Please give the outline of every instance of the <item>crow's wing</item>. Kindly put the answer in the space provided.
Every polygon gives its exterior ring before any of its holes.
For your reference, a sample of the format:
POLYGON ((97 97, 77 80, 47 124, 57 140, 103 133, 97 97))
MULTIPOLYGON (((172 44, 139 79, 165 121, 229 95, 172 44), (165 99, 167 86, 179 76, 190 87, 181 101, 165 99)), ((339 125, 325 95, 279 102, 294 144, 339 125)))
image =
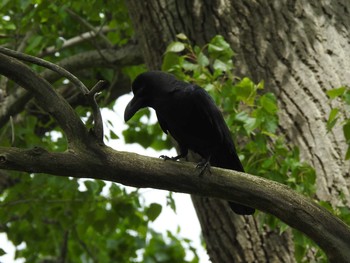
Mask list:
POLYGON ((158 121, 159 124, 164 133, 168 134, 168 127, 166 122, 156 110, 156 113, 158 121))
MULTIPOLYGON (((193 93, 193 96, 195 96, 194 102, 199 111, 204 113, 207 119, 211 124, 211 128, 215 130, 219 140, 221 142, 217 148, 212 152, 211 157, 210 163, 215 166, 239 171, 244 171, 243 167, 240 161, 236 152, 234 144, 232 140, 230 132, 219 109, 215 104, 213 100, 207 92, 203 89, 195 85, 193 93)), ((254 213, 256 209, 232 202, 229 202, 229 205, 234 212, 238 214, 245 215, 249 215, 254 213)))
POLYGON ((226 123, 221 112, 210 95, 202 88, 198 86, 193 86, 193 101, 195 105, 198 110, 198 112, 202 112, 205 116, 206 120, 210 123, 210 128, 214 130, 217 137, 217 141, 223 144, 230 144, 234 147, 231 137, 231 135, 226 123))
POLYGON ((217 137, 214 139, 218 142, 218 146, 212 154, 211 157, 211 164, 220 167, 240 171, 244 171, 243 167, 237 155, 235 147, 230 132, 224 119, 222 114, 210 95, 202 88, 198 86, 194 86, 193 89, 194 102, 197 108, 204 114, 206 118, 210 123, 210 128, 214 130, 217 137))

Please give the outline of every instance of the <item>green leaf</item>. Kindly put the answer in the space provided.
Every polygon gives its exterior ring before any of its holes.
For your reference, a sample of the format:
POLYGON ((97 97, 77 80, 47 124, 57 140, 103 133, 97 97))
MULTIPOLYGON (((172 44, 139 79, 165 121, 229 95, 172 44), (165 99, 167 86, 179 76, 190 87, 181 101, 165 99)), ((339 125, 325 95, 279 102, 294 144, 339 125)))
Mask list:
POLYGON ((335 99, 334 98, 342 96, 345 92, 347 88, 345 86, 338 88, 329 90, 328 89, 327 94, 331 99, 335 99))
POLYGON ((32 1, 30 0, 22 0, 20 1, 19 1, 21 9, 24 11, 26 10, 29 5, 30 5, 32 1))
POLYGON ((225 72, 231 70, 233 68, 232 61, 233 60, 230 60, 227 62, 226 63, 221 60, 217 59, 215 59, 213 66, 213 67, 215 70, 219 70, 225 72))
POLYGON ((5 7, 8 2, 10 2, 10 0, 2 0, 0 4, 1 9, 2 8, 5 7))
POLYGON ((171 52, 178 53, 184 50, 185 48, 185 44, 181 42, 175 41, 171 43, 167 46, 166 53, 171 52))
POLYGON ((2 256, 6 254, 6 253, 1 247, 0 249, 0 256, 2 256))
POLYGON ((277 106, 276 97, 271 93, 267 93, 260 97, 260 102, 262 106, 267 112, 271 114, 275 114, 277 111, 277 106))
POLYGON ((62 48, 62 47, 64 43, 64 39, 60 37, 56 39, 56 48, 58 49, 62 48))
POLYGON ((113 139, 119 139, 119 136, 111 130, 110 131, 110 138, 113 139))
POLYGON ((211 40, 208 46, 208 50, 209 54, 215 58, 220 58, 224 60, 230 60, 234 53, 231 48, 228 42, 227 43, 223 36, 219 35, 217 35, 211 40))
POLYGON ((349 144, 350 142, 350 120, 348 120, 343 127, 343 132, 347 143, 349 144))
POLYGON ((350 147, 348 147, 345 157, 345 160, 349 160, 350 158, 350 147))
POLYGON ((264 80, 261 80, 257 85, 257 89, 264 89, 265 84, 264 80))
POLYGON ((249 105, 252 105, 254 102, 256 91, 255 84, 250 79, 245 77, 236 85, 236 89, 237 97, 240 101, 241 100, 249 105))
POLYGON ((148 209, 147 208, 146 214, 150 221, 154 221, 160 214, 162 210, 162 206, 156 203, 151 203, 151 204, 148 209))
POLYGON ((186 35, 184 33, 180 33, 176 35, 177 38, 184 41, 188 39, 186 35))
POLYGON ((199 69, 199 65, 197 64, 192 63, 186 60, 183 63, 182 68, 186 71, 194 71, 199 69))
POLYGON ((170 206, 170 207, 176 214, 176 205, 174 197, 173 199, 173 194, 172 192, 168 192, 170 193, 168 194, 166 200, 167 198, 167 205, 170 206))
POLYGON ((339 109, 337 108, 333 108, 330 113, 327 121, 327 132, 329 132, 335 125, 338 119, 337 114, 338 116, 339 109))
POLYGON ((209 44, 208 47, 209 52, 212 53, 218 52, 222 52, 224 49, 223 47, 212 44, 209 44))
MULTIPOLYGON (((144 64, 140 64, 142 65, 130 66, 123 67, 122 71, 133 81, 138 75, 146 71, 146 68, 144 64)), ((113 74, 110 78, 106 78, 111 82, 113 81, 112 78, 114 76, 113 74)), ((110 71, 113 73, 114 72, 115 74, 115 70, 110 71)), ((105 69, 104 71, 106 71, 105 69)))
POLYGON ((205 53, 201 52, 200 52, 197 58, 197 61, 199 65, 203 67, 207 67, 209 64, 209 60, 207 56, 203 54, 205 53))
POLYGON ((14 23, 8 22, 4 25, 4 29, 11 30, 16 30, 16 25, 14 23))
POLYGON ((343 98, 344 102, 348 105, 350 105, 350 90, 348 90, 344 93, 346 94, 343 94, 343 98))
POLYGON ((245 122, 244 127, 248 133, 248 134, 252 132, 257 126, 258 123, 256 118, 252 118, 250 117, 246 119, 245 122))
POLYGON ((43 40, 43 37, 39 35, 35 35, 31 40, 29 45, 26 49, 26 52, 30 52, 31 51, 35 48, 40 45, 43 40))
POLYGON ((172 52, 167 52, 169 53, 166 53, 163 59, 162 67, 162 71, 171 71, 175 67, 181 65, 181 58, 177 54, 172 52))
POLYGON ((279 233, 280 235, 286 231, 288 228, 289 230, 289 226, 286 224, 282 222, 280 222, 279 227, 279 233))

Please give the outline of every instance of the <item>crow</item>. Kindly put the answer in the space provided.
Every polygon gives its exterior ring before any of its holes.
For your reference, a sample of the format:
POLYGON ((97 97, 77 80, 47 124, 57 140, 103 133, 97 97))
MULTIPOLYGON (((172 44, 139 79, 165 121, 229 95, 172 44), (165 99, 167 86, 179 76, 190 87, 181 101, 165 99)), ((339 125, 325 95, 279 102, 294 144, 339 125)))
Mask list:
MULTIPOLYGON (((126 123, 139 109, 146 107, 152 107, 155 111, 161 128, 166 134, 170 134, 175 139, 179 146, 179 155, 171 158, 164 156, 162 158, 175 160, 186 157, 189 149, 199 155, 205 160, 198 165, 206 168, 208 164, 214 166, 244 172, 243 167, 236 153, 236 150, 229 130, 220 111, 209 94, 202 88, 196 85, 177 80, 174 75, 158 71, 150 71, 138 75, 132 84, 132 89, 134 96, 126 107, 124 114, 124 119, 126 123)), ((230 207, 236 214, 243 215, 252 215, 256 210, 240 204, 229 202, 230 207)))

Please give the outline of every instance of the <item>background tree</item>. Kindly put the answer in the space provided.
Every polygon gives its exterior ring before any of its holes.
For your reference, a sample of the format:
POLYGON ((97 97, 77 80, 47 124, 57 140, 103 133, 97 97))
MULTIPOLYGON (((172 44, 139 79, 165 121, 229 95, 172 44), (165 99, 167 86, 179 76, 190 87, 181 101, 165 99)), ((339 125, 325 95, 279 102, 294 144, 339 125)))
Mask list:
MULTIPOLYGON (((297 1, 274 2, 260 1, 256 2, 218 1, 189 3, 185 1, 128 1, 127 6, 136 31, 137 42, 131 38, 133 34, 125 7, 118 0, 111 6, 93 1, 89 4, 76 2, 65 2, 59 6, 52 3, 6 2, 2 3, 2 42, 5 46, 39 56, 57 63, 75 73, 87 86, 92 87, 100 77, 110 81, 108 89, 99 99, 100 105, 110 107, 115 98, 129 90, 130 80, 143 69, 134 66, 144 62, 149 69, 160 69, 163 55, 167 46, 179 32, 185 33, 192 43, 202 46, 218 34, 224 35, 236 52, 236 76, 250 76, 256 83, 264 79, 267 86, 277 95, 281 110, 280 114, 281 124, 279 128, 289 140, 299 144, 303 158, 311 162, 317 170, 317 197, 338 206, 348 200, 346 165, 342 161, 344 156, 343 141, 338 129, 326 134, 325 121, 330 110, 325 90, 349 82, 340 65, 347 65, 345 50, 339 47, 347 45, 348 17, 349 4, 341 2, 326 4, 317 2, 306 5, 297 1)), ((27 234, 26 248, 19 250, 18 255, 37 262, 47 257, 53 257, 58 260, 66 259, 67 250, 74 250, 75 254, 69 255, 73 261, 88 257, 98 260, 109 259, 124 252, 125 260, 138 257, 135 251, 144 247, 147 241, 147 222, 155 218, 160 210, 158 206, 140 207, 136 192, 132 195, 135 199, 127 199, 121 190, 112 185, 109 198, 103 198, 100 194, 105 184, 98 182, 85 182, 86 190, 78 190, 78 183, 72 179, 53 178, 49 180, 39 175, 33 175, 29 178, 3 172, 2 187, 5 198, 3 213, 4 222, 1 227, 15 244, 19 245, 27 234), (118 218, 119 222, 135 222, 134 226, 125 223, 124 231, 117 233, 109 231, 118 224, 110 218, 118 218), (49 234, 56 240, 56 245, 41 241, 49 234), (47 208, 46 214, 37 206, 33 209, 33 200, 47 208), (53 205, 47 206, 48 196, 53 197, 53 205), (135 239, 130 229, 137 232, 141 239, 135 239), (43 252, 33 254, 33 248, 39 248, 43 252), (119 245, 112 240, 123 240, 119 245), (82 207, 81 200, 87 205, 82 207), (111 248, 106 250, 98 247, 111 248)), ((211 199, 194 197, 194 203, 201 222, 209 253, 213 262, 294 262, 294 247, 289 230, 280 235, 278 231, 260 230, 255 217, 236 217, 224 206, 223 202, 211 199)), ((25 148, 41 145, 47 149, 61 151, 67 148, 64 139, 60 137, 53 143, 51 130, 62 131, 36 101, 30 100, 33 95, 2 78, 1 84, 2 108, 0 116, 2 146, 12 145, 25 148), (30 136, 33 129, 36 136, 30 136)), ((45 69, 40 75, 54 84, 56 88, 80 114, 90 123, 93 118, 87 112, 87 102, 72 83, 45 69)), ((159 250, 151 249, 144 254, 152 256, 166 247, 172 249, 158 234, 149 244, 163 244, 159 250)), ((141 143, 155 147, 169 146, 169 142, 155 143, 139 137, 141 143)), ((183 260, 183 249, 181 253, 160 253, 175 256, 170 261, 183 260)), ((161 138, 159 131, 147 131, 161 138)))
MULTIPOLYGON (((344 162, 345 150, 344 138, 339 129, 327 134, 325 125, 330 109, 326 90, 349 83, 349 75, 345 73, 349 65, 347 54, 349 27, 348 13, 350 7, 348 2, 343 1, 328 3, 310 0, 306 5, 300 1, 198 1, 191 3, 180 1, 169 2, 161 1, 150 1, 144 2, 128 1, 129 10, 148 67, 155 69, 160 67, 163 52, 168 42, 174 39, 174 33, 183 32, 195 43, 202 45, 208 42, 215 34, 221 34, 228 40, 236 54, 236 70, 238 76, 249 76, 255 81, 265 80, 266 86, 277 95, 280 108, 280 129, 286 136, 288 140, 299 145, 302 157, 315 167, 317 174, 317 198, 329 201, 334 205, 349 203, 348 178, 349 164, 344 162), (146 10, 143 14, 136 10, 146 10)), ((220 263, 222 255, 239 255, 238 251, 246 251, 245 255, 232 256, 232 261, 271 262, 294 262, 293 247, 288 232, 281 235, 268 232, 260 233, 255 222, 248 222, 246 218, 224 215, 217 202, 194 198, 194 203, 203 228, 211 258, 220 263), (213 242, 219 239, 214 233, 225 233, 225 238, 231 242, 213 242), (218 220, 210 216, 222 215, 222 219, 218 220), (223 231, 212 231, 219 228, 223 231), (206 211, 216 211, 211 214, 206 211)))

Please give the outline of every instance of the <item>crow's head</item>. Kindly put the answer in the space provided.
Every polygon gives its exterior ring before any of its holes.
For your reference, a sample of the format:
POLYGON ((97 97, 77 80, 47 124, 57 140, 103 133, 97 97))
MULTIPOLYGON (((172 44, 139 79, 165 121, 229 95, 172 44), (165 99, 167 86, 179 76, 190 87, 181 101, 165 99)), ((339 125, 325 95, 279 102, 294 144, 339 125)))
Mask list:
POLYGON ((173 84, 177 81, 173 75, 159 71, 150 71, 138 75, 132 84, 132 91, 134 95, 133 99, 129 102, 124 113, 124 117, 125 123, 140 109, 146 107, 154 107, 154 103, 159 100, 167 96, 167 94, 171 93, 176 85, 173 84))

